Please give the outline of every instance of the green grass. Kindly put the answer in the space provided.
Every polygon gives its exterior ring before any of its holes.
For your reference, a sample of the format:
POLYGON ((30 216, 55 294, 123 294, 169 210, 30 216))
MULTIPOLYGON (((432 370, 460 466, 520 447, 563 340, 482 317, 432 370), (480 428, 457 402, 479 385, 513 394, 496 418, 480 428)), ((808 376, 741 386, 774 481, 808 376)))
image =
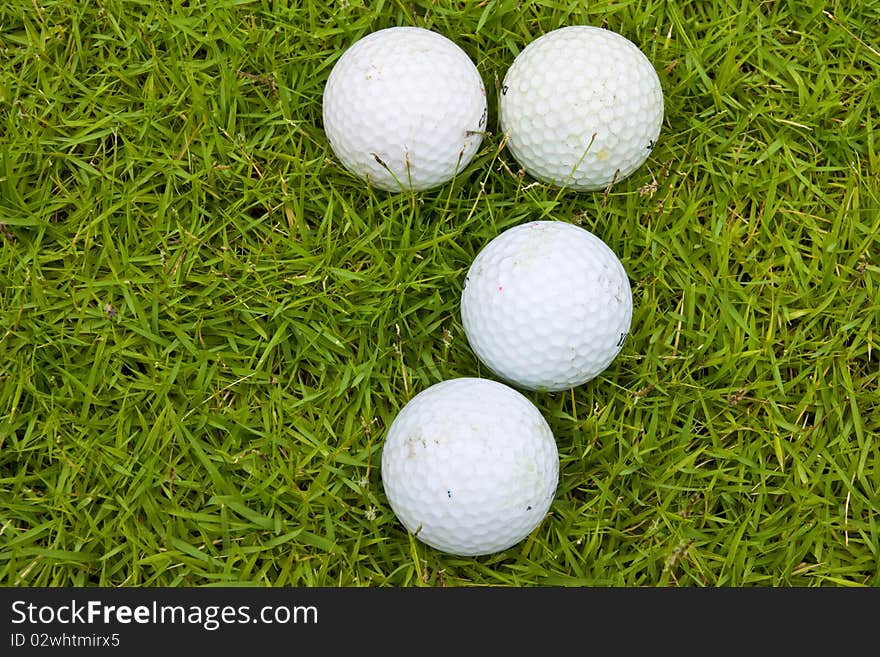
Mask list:
POLYGON ((880 568, 880 2, 633 1, 289 2, 278 0, 207 2, 13 0, 0 7, 0 579, 3 585, 400 585, 879 586, 880 568), (525 541, 496 556, 466 559, 438 553, 409 537, 388 506, 378 470, 384 431, 413 394, 448 377, 490 375, 476 360, 462 332, 457 304, 464 275, 477 250, 506 227, 541 218, 576 222, 600 236, 617 252, 631 277, 635 305, 631 337, 622 353, 598 379, 566 393, 530 393, 558 437, 561 480, 549 517, 525 541), (334 159, 321 128, 321 92, 331 67, 345 47, 372 30, 399 24, 428 26, 455 39, 476 62, 489 92, 491 133, 468 170, 450 184, 415 196, 369 190, 334 159), (659 70, 667 114, 658 146, 642 169, 604 193, 559 192, 518 173, 497 129, 497 84, 519 50, 545 31, 576 22, 608 26, 637 43, 659 70))

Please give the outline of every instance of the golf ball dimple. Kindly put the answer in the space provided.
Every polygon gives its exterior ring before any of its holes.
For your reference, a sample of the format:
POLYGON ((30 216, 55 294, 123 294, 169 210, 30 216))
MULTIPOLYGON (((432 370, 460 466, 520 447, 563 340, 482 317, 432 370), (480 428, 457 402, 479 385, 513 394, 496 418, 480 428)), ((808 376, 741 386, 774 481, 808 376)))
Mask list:
POLYGON ((568 26, 551 31, 529 43, 515 59, 505 75, 500 96, 500 125, 510 151, 521 167, 536 179, 557 186, 582 191, 600 190, 629 176, 646 161, 658 139, 664 112, 663 93, 658 76, 652 64, 637 46, 620 34, 594 26, 568 26))
POLYGON ((430 30, 413 27, 393 27, 374 32, 360 39, 347 49, 333 67, 326 83, 322 101, 323 126, 330 146, 344 167, 373 186, 387 191, 426 190, 449 181, 469 164, 481 143, 487 120, 487 106, 484 85, 477 69, 466 53, 448 38, 430 30))
POLYGON ((552 430, 536 407, 521 393, 501 383, 481 378, 458 378, 440 382, 419 393, 406 404, 389 427, 381 456, 381 478, 388 501, 400 522, 421 541, 441 551, 462 556, 478 556, 504 551, 529 535, 544 518, 554 498, 559 476, 559 456, 552 430))
POLYGON ((599 238, 585 229, 562 221, 534 221, 508 229, 489 242, 478 254, 469 268, 461 297, 461 319, 468 342, 479 359, 500 378, 524 390, 559 391, 580 385, 594 378, 607 368, 621 350, 630 330, 633 305, 630 283, 624 267, 614 252, 599 238))

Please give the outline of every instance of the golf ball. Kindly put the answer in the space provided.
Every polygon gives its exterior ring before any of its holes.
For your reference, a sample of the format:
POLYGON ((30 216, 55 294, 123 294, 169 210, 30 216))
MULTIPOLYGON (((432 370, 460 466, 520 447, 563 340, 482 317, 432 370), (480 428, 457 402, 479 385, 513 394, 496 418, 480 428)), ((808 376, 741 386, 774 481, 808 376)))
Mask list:
POLYGON ((536 407, 518 391, 496 381, 476 378, 458 378, 444 381, 422 391, 407 403, 391 424, 384 443, 381 461, 381 477, 389 503, 401 523, 421 541, 443 552, 465 556, 485 555, 505 550, 522 540, 536 528, 550 508, 558 483, 559 459, 555 439, 546 421, 536 407))
POLYGON ((413 27, 393 27, 374 32, 360 39, 347 49, 335 64, 326 83, 322 102, 323 124, 330 146, 345 168, 379 189, 389 191, 426 190, 447 182, 468 165, 480 145, 487 120, 487 106, 484 85, 476 67, 465 52, 448 38, 430 30, 413 27))
POLYGON ((504 77, 500 98, 500 125, 510 151, 521 167, 533 177, 556 186, 582 191, 599 190, 627 177, 645 162, 659 137, 663 115, 663 94, 658 76, 652 64, 637 46, 620 34, 594 26, 569 26, 546 33, 526 46, 515 59, 504 77))
POLYGON ((633 304, 630 284, 624 267, 613 251, 598 237, 584 229, 562 221, 534 221, 508 229, 489 242, 478 254, 468 271, 461 297, 461 317, 467 340, 478 358, 499 377, 520 388, 544 391, 559 391, 580 385, 594 378, 607 368, 622 348, 630 328, 633 304))

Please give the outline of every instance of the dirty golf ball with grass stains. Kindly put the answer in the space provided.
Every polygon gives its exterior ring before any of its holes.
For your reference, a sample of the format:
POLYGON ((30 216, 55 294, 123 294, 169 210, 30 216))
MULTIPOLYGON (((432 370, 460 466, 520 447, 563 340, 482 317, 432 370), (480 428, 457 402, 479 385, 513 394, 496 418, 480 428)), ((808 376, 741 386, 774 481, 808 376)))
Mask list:
POLYGON ((393 192, 426 190, 446 183, 469 164, 481 143, 487 120, 487 103, 483 82, 473 62, 459 46, 446 37, 427 29, 412 27, 393 27, 371 33, 357 41, 344 52, 331 71, 324 90, 322 107, 324 129, 331 148, 345 168, 377 188, 393 192))
POLYGON ((652 151, 660 132, 664 108, 662 88, 654 67, 637 46, 620 34, 594 26, 569 26, 549 32, 529 43, 514 60, 504 78, 500 98, 500 124, 510 151, 521 167, 533 177, 546 183, 579 191, 600 190, 629 176, 644 163, 652 151))
POLYGON ((419 540, 441 551, 462 556, 477 556, 500 552, 520 542, 535 529, 548 512, 558 484, 559 458, 553 433, 538 409, 521 393, 501 383, 481 378, 460 378, 443 381, 420 392, 408 402, 393 421, 385 439, 381 460, 381 477, 388 501, 401 523, 419 540))
POLYGON ((626 271, 616 255, 599 237, 580 227, 561 221, 535 221, 507 229, 488 243, 477 255, 467 273, 461 297, 461 319, 467 339, 478 358, 500 378, 520 388, 541 391, 559 391, 586 383, 606 369, 621 350, 630 329, 633 305, 631 288, 626 271))

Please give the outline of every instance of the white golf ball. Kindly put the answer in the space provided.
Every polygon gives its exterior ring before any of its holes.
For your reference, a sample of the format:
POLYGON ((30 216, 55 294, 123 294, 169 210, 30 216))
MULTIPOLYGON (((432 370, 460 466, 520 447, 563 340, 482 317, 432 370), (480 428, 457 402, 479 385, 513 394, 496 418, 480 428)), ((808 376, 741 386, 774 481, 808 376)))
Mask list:
POLYGON ((447 182, 468 165, 480 145, 487 118, 486 95, 482 80, 474 64, 463 50, 449 39, 435 32, 415 27, 393 27, 374 32, 358 40, 344 52, 331 71, 324 90, 322 106, 324 129, 332 150, 347 169, 376 187, 387 191, 426 190, 447 182))
POLYGON ((636 45, 618 33, 592 26, 569 26, 549 32, 531 42, 520 52, 505 75, 500 96, 500 126, 507 139, 507 146, 520 166, 533 177, 556 186, 582 191, 599 190, 632 174, 649 156, 659 136, 663 115, 663 94, 658 76, 652 64, 636 45))
POLYGON ((436 384, 419 393, 406 404, 391 424, 383 448, 381 463, 382 482, 391 507, 402 524, 421 541, 441 551, 462 556, 486 555, 507 549, 522 540, 536 528, 549 509, 558 484, 559 460, 556 443, 548 424, 535 406, 519 392, 499 382, 476 378, 457 378, 436 384))
POLYGON ((594 378, 607 368, 621 350, 630 329, 633 304, 630 283, 624 267, 613 251, 598 237, 586 230, 563 221, 534 221, 508 229, 489 242, 478 254, 468 271, 461 298, 461 318, 468 342, 479 359, 499 377, 520 388, 543 391, 559 391, 580 385, 594 378))

